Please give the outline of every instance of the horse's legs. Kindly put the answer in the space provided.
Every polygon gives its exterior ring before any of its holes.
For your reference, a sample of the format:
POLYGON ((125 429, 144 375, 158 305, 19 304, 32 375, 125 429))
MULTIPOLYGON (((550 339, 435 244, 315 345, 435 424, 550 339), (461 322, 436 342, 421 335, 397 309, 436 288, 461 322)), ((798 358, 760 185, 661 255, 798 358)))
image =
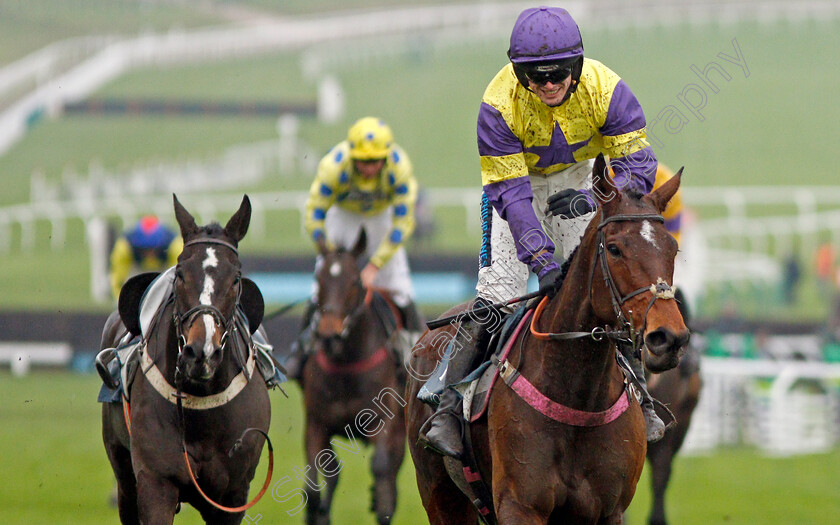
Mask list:
POLYGON ((398 472, 404 458, 405 440, 403 434, 398 431, 400 427, 391 424, 390 432, 381 432, 375 444, 375 450, 372 462, 372 472, 374 477, 373 496, 372 506, 377 516, 377 524, 382 525, 390 524, 396 508, 397 494, 396 483, 398 472))
POLYGON ((138 469, 137 476, 138 510, 139 521, 144 525, 169 525, 173 523, 176 507, 178 503, 179 492, 176 486, 144 469, 138 469))
MULTIPOLYGON (((245 516, 245 512, 231 513, 212 508, 208 508, 200 513, 206 524, 215 525, 240 525, 245 516)), ((239 506, 230 501, 233 498, 226 498, 223 503, 227 506, 239 506)), ((241 498, 233 500, 236 501, 243 501, 241 498)))
POLYGON ((307 525, 329 525, 330 519, 329 515, 333 491, 337 482, 337 472, 334 476, 326 477, 327 492, 322 499, 320 492, 325 484, 318 480, 318 472, 316 464, 316 458, 323 450, 331 450, 329 443, 329 436, 324 429, 308 420, 306 425, 305 436, 306 454, 307 460, 305 490, 307 497, 307 512, 306 521, 307 525))
POLYGON ((667 523, 665 515, 665 494, 671 474, 672 468, 673 453, 670 446, 670 440, 663 443, 656 443, 656 448, 651 448, 648 453, 648 458, 651 465, 651 475, 653 494, 651 513, 649 519, 649 525, 664 525, 667 523))
POLYGON ((117 498, 120 520, 123 525, 139 525, 137 505, 137 488, 129 448, 123 447, 115 433, 115 425, 124 424, 121 405, 109 403, 103 406, 103 439, 108 457, 117 480, 117 498))

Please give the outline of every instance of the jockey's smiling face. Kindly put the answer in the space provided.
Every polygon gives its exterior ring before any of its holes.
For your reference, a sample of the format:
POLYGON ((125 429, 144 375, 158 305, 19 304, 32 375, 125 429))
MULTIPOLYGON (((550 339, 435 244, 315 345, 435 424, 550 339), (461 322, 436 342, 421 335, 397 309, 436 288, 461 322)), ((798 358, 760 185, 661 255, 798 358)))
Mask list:
POLYGON ((385 164, 385 159, 374 159, 370 160, 354 160, 354 169, 365 179, 371 179, 379 175, 385 164))
POLYGON ((552 82, 536 83, 532 79, 528 78, 529 84, 529 89, 537 95, 543 103, 551 107, 560 105, 571 85, 572 79, 570 75, 563 80, 557 83, 552 82))

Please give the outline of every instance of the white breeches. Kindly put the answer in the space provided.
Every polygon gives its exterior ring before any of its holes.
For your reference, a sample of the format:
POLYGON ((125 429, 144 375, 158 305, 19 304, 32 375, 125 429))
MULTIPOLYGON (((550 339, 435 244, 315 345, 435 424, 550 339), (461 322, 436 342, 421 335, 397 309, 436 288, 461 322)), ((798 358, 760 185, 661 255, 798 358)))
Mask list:
MULTIPOLYGON (((390 233, 392 225, 391 219, 393 211, 390 207, 378 215, 366 216, 345 210, 337 206, 331 206, 327 213, 325 221, 326 237, 335 246, 351 250, 357 241, 361 230, 364 226, 367 238, 365 254, 366 259, 373 256, 381 242, 390 233)), ((394 302, 402 308, 414 300, 414 293, 407 256, 404 248, 400 247, 394 255, 379 271, 374 282, 374 286, 390 291, 394 302)), ((320 254, 316 259, 316 271, 320 266, 322 258, 320 254)), ((317 295, 317 281, 313 288, 313 296, 317 295)))
MULTIPOLYGON (((592 184, 591 177, 593 161, 587 160, 578 163, 562 171, 545 176, 533 175, 529 177, 534 197, 532 203, 535 213, 545 232, 555 244, 555 260, 562 263, 578 245, 586 227, 591 219, 592 213, 578 218, 566 219, 545 215, 548 196, 564 189, 590 189, 592 184)), ((505 301, 526 294, 530 269, 527 265, 518 260, 515 244, 507 222, 501 218, 494 208, 492 212, 491 243, 490 251, 491 265, 479 269, 478 280, 476 290, 478 295, 494 303, 505 301)))

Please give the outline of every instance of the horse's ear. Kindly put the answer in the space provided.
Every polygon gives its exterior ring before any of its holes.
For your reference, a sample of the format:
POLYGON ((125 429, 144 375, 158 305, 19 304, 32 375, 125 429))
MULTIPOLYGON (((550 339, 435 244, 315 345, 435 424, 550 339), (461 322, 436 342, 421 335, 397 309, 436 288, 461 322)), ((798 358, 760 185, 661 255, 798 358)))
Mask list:
POLYGON ((178 200, 176 195, 173 192, 173 201, 176 219, 179 225, 181 232, 182 239, 186 239, 198 232, 198 227, 193 217, 183 206, 178 200))
POLYGON ((607 206, 617 198, 618 192, 610 173, 610 168, 605 159, 603 154, 599 153, 594 162, 592 173, 593 182, 592 195, 597 201, 600 207, 607 206))
POLYGON ((118 301, 118 311, 124 325, 133 335, 141 335, 140 318, 140 305, 143 295, 148 287, 160 273, 156 272, 149 272, 136 275, 126 281, 121 290, 118 301))
POLYGON ((251 334, 255 332, 262 322, 264 315, 264 300, 261 292, 256 284, 251 280, 247 278, 241 278, 242 291, 240 301, 240 306, 248 321, 251 334))
POLYGON ((239 209, 231 218, 225 227, 225 233, 237 243, 243 238, 247 232, 249 226, 251 214, 251 206, 250 201, 247 195, 244 195, 239 209))
POLYGON ((360 232, 359 237, 356 243, 351 252, 354 257, 357 258, 364 253, 367 247, 367 236, 366 232, 363 227, 360 232))
POLYGON ((678 190, 680 186, 683 168, 681 167, 677 173, 658 188, 643 198, 653 205, 661 214, 665 209, 668 203, 678 190))

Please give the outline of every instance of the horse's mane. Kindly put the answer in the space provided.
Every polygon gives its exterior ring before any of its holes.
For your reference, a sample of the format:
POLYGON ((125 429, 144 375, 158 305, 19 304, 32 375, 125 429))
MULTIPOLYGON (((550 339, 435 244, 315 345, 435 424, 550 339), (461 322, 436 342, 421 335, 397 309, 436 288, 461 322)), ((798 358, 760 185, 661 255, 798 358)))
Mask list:
POLYGON ((573 250, 567 259, 563 263, 561 266, 561 273, 558 279, 559 283, 562 283, 565 279, 570 268, 572 262, 574 258, 578 251, 580 244, 578 244, 573 250))
MULTIPOLYGON (((576 254, 577 254, 580 247, 580 242, 574 249, 569 256, 563 263, 561 266, 561 273, 557 281, 562 284, 566 277, 576 254)), ((622 194, 630 199, 640 203, 645 194, 642 193, 635 189, 629 189, 622 191, 622 194)))
POLYGON ((629 198, 634 200, 635 201, 641 201, 642 197, 644 197, 644 194, 635 189, 628 189, 624 191, 623 190, 623 194, 629 198))

